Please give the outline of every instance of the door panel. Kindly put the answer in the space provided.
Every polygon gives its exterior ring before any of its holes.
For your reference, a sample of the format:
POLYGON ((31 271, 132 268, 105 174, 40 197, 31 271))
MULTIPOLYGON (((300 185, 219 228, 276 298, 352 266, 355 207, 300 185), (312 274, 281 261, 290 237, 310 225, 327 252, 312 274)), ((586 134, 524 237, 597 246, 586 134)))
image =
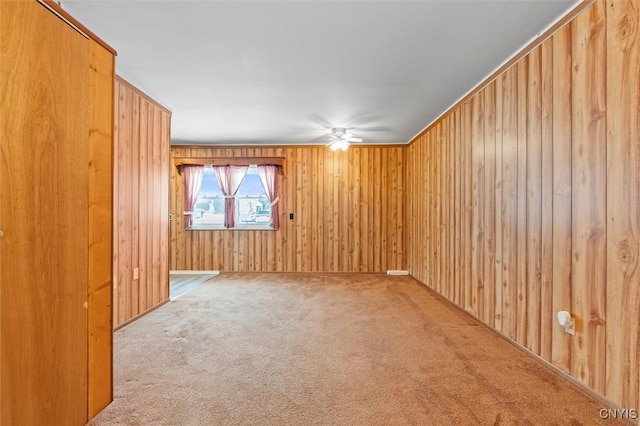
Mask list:
POLYGON ((0 278, 1 384, 1 421, 2 425, 23 424, 84 424, 87 419, 87 359, 88 169, 87 165, 89 41, 38 3, 34 2, 0 2, 0 127, 0 227, 4 234, 1 244, 0 278))

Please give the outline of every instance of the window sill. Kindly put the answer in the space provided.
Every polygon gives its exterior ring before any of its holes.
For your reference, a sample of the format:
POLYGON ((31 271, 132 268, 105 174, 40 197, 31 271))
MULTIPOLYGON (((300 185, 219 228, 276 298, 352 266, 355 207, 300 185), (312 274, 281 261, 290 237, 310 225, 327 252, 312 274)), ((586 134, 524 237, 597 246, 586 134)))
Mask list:
POLYGON ((187 231, 277 231, 279 228, 274 228, 267 226, 244 226, 231 228, 227 228, 215 226, 198 226, 196 227, 186 228, 187 231))

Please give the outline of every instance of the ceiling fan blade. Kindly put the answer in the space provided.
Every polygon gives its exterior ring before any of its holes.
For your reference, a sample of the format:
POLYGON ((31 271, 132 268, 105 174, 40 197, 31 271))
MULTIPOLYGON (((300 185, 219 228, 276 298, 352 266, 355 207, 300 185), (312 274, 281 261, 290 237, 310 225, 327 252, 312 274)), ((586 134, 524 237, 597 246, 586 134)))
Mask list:
POLYGON ((309 121, 324 128, 329 130, 333 127, 331 123, 325 118, 317 114, 315 114, 310 117, 309 116, 309 121))
POLYGON ((386 132, 390 131, 390 128, 385 126, 372 126, 368 127, 354 127, 350 128, 350 130, 354 130, 358 132, 386 132))
POLYGON ((325 141, 329 140, 330 143, 330 139, 329 135, 323 135, 318 137, 317 137, 313 139, 310 141, 311 143, 325 141))
POLYGON ((350 137, 346 139, 349 142, 353 142, 358 143, 363 142, 363 139, 361 138, 350 137))

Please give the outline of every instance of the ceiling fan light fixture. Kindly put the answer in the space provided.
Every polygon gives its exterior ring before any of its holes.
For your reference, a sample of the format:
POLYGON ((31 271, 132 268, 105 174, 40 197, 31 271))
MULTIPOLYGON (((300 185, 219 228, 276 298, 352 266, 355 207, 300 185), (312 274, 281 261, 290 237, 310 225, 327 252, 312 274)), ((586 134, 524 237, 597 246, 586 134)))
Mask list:
POLYGON ((345 151, 348 149, 349 145, 350 144, 346 141, 341 139, 338 139, 331 143, 330 148, 334 151, 345 151))
POLYGON ((337 127, 331 129, 331 134, 338 138, 343 138, 347 132, 347 128, 337 127))

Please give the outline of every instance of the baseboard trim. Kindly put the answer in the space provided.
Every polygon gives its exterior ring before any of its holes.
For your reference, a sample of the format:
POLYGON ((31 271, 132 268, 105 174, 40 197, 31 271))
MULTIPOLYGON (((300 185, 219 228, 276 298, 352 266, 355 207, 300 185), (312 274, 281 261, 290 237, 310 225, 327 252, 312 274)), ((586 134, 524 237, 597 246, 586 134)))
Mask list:
POLYGON ((115 327, 114 327, 113 331, 114 333, 119 330, 137 320, 149 313, 159 308, 169 302, 170 302, 170 299, 168 299, 163 301, 157 305, 144 311, 115 327))
POLYGON ((256 275, 263 274, 286 274, 309 275, 350 275, 379 275, 386 274, 386 272, 353 271, 220 271, 220 274, 225 275, 234 275, 232 274, 241 275, 247 275, 252 274, 256 275))
POLYGON ((204 274, 219 275, 221 271, 215 270, 170 270, 169 273, 171 275, 185 275, 204 274))

